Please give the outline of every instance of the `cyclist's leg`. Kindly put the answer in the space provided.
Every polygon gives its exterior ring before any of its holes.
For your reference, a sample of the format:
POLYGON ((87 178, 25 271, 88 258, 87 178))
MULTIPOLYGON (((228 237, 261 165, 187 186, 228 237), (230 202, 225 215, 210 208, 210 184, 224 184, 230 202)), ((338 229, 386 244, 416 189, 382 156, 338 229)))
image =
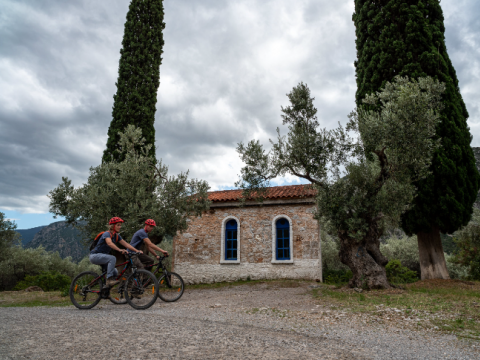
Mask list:
POLYGON ((149 271, 152 269, 153 261, 153 259, 149 256, 144 254, 140 254, 138 257, 138 259, 142 262, 143 268, 144 268, 149 271))
POLYGON ((98 265, 103 265, 107 264, 107 286, 112 286, 119 282, 115 280, 115 278, 118 273, 115 267, 116 261, 116 260, 115 256, 107 254, 103 254, 99 253, 100 254, 91 254, 89 258, 92 263, 98 265))

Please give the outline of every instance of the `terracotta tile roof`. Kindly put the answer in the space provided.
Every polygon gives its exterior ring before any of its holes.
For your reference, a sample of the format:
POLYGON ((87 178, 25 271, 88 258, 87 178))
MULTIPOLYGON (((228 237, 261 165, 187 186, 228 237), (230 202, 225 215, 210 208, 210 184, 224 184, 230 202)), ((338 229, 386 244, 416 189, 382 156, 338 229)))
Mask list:
MULTIPOLYGON (((289 186, 282 186, 270 187, 267 192, 266 199, 283 199, 294 198, 311 197, 315 196, 316 192, 314 189, 308 188, 304 185, 291 185, 289 186)), ((237 201, 241 196, 243 190, 224 190, 220 191, 208 192, 208 199, 213 202, 233 201, 237 201)))

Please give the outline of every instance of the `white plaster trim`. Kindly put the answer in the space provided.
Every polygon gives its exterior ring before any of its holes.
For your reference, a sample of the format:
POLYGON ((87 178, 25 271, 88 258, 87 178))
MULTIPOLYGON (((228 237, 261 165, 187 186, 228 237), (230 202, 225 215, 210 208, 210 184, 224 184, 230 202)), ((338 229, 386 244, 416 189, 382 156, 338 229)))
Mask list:
POLYGON ((240 222, 238 218, 234 216, 227 216, 227 217, 223 219, 222 223, 221 232, 221 245, 220 264, 240 264, 241 237, 240 234, 240 222), (230 220, 234 219, 237 223, 237 260, 225 260, 225 237, 226 223, 230 220))
POLYGON ((253 280, 278 279, 303 279, 314 280, 319 278, 318 270, 319 268, 319 259, 296 259, 294 264, 290 264, 250 263, 244 262, 234 266, 226 266, 222 264, 200 264, 196 262, 188 262, 175 264, 175 271, 181 275, 186 284, 207 283, 211 283, 227 281, 236 281, 241 279, 245 280, 249 277, 253 280))
POLYGON ((286 215, 277 215, 272 221, 272 258, 271 263, 274 264, 293 264, 293 260, 294 256, 293 251, 293 233, 292 220, 286 215), (286 218, 289 222, 289 236, 290 256, 290 260, 277 260, 276 257, 276 237, 277 233, 276 228, 276 221, 281 218, 286 218))

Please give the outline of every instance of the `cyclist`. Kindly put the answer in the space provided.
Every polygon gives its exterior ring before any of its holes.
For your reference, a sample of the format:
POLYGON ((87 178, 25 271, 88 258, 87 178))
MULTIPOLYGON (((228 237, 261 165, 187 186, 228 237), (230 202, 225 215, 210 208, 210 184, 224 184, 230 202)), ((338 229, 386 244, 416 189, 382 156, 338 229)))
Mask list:
MULTIPOLYGON (((150 251, 157 259, 161 258, 154 252, 157 251, 162 252, 166 256, 168 256, 168 252, 154 245, 148 237, 148 233, 152 231, 156 225, 155 221, 151 219, 147 219, 145 222, 145 228, 138 230, 133 236, 130 245, 134 247, 137 252, 145 243, 145 252, 150 251)), ((154 264, 152 258, 144 254, 138 256, 137 268, 138 267, 142 268, 146 267, 150 267, 154 264)))
POLYGON ((116 261, 116 256, 110 255, 111 249, 121 252, 123 254, 127 253, 127 250, 118 248, 116 244, 120 244, 125 247, 135 252, 142 254, 142 251, 137 250, 129 244, 121 237, 119 233, 121 229, 123 221, 120 217, 113 217, 109 222, 109 230, 103 233, 94 249, 90 253, 89 259, 92 264, 101 265, 107 264, 107 276, 106 287, 112 287, 120 282, 114 278, 118 275, 118 273, 115 267, 116 261))

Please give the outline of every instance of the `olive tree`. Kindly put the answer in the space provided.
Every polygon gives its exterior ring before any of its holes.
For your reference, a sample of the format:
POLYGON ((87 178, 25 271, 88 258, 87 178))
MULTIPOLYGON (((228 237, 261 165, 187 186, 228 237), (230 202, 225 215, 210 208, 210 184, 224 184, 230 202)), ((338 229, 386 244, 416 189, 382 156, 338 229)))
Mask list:
POLYGON ((16 243, 19 239, 19 234, 15 231, 17 227, 15 222, 5 218, 5 214, 2 212, 0 212, 0 259, 2 259, 4 251, 16 243))
POLYGON ((200 216, 209 206, 207 191, 209 187, 207 182, 188 178, 188 172, 174 176, 168 175, 168 168, 160 161, 156 162, 149 154, 152 144, 146 144, 140 129, 130 125, 120 134, 119 147, 125 153, 122 161, 113 160, 91 168, 87 183, 79 187, 74 187, 68 178, 62 178, 62 183, 50 192, 50 211, 56 216, 63 216, 68 223, 81 228, 90 239, 105 229, 109 219, 114 216, 121 217, 125 222, 122 228, 122 236, 128 241, 135 232, 144 225, 144 221, 149 218, 155 219, 157 226, 149 236, 157 243, 166 235, 175 235, 177 231, 184 231, 187 227, 187 217, 192 216, 200 216))
POLYGON ((283 124, 288 124, 288 134, 282 137, 278 128, 277 142, 271 141, 272 149, 267 152, 258 141, 252 140, 246 145, 239 143, 237 150, 246 165, 241 171, 241 179, 236 185, 243 189, 244 198, 255 197, 261 201, 271 179, 289 174, 308 180, 317 190, 317 210, 316 217, 324 223, 327 231, 340 239, 340 260, 353 271, 350 287, 389 288, 385 269, 388 259, 381 254, 379 239, 386 229, 399 224, 401 214, 408 210, 415 195, 415 182, 428 176, 433 152, 439 147, 439 141, 434 139, 444 85, 430 78, 422 78, 410 81, 406 78, 397 77, 393 83, 387 83, 382 91, 366 96, 364 105, 351 113, 346 127, 339 126, 334 130, 320 129, 309 88, 302 82, 288 94, 290 105, 282 109, 283 124))

